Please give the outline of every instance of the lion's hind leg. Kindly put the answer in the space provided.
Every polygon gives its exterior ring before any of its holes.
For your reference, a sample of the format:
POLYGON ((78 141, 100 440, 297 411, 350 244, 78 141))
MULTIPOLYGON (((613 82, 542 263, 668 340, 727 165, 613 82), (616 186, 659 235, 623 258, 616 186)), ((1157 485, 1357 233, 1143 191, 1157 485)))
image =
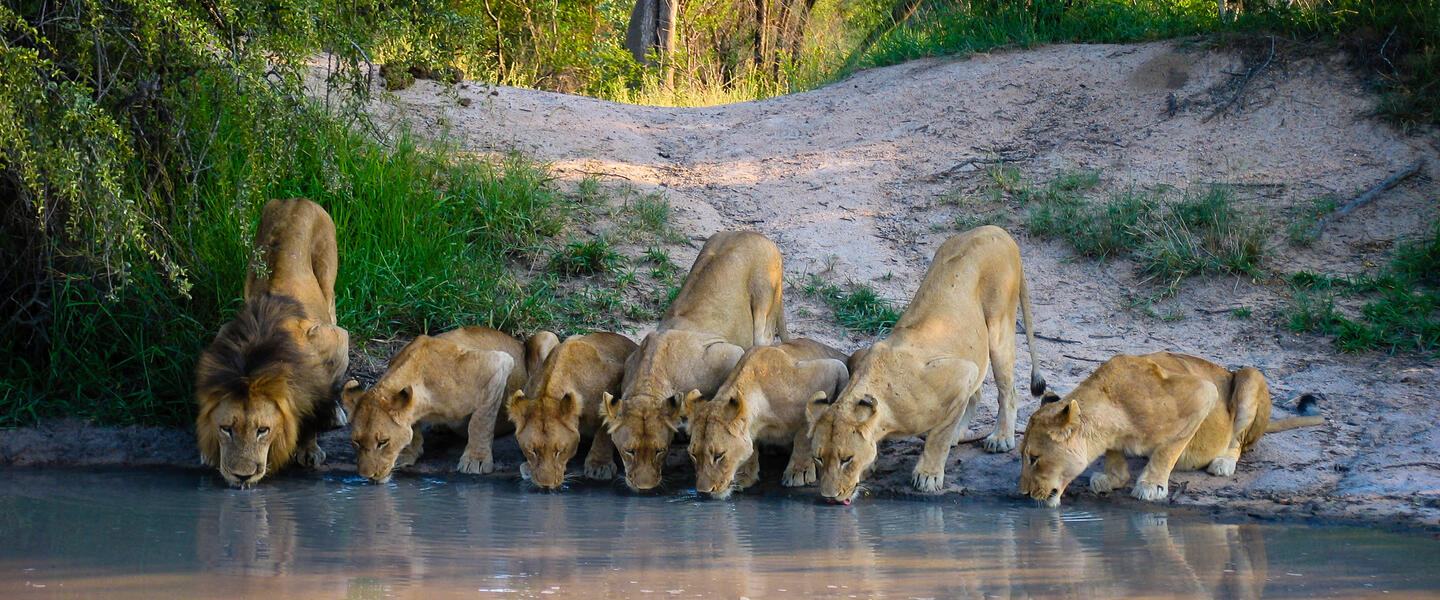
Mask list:
POLYGON ((1166 383, 1174 397, 1195 399, 1187 406, 1180 406, 1174 418, 1179 422, 1179 428, 1170 438, 1157 441, 1146 466, 1142 471, 1131 495, 1145 501, 1156 501, 1168 498, 1168 482, 1171 472, 1210 412, 1221 401, 1218 389, 1209 381, 1186 375, 1175 375, 1166 383))
POLYGON ((1008 452, 1015 447, 1015 432, 1018 404, 1018 395, 1015 390, 1014 381, 1015 343, 1014 311, 1013 304, 1010 311, 995 322, 989 323, 987 327, 990 333, 988 342, 992 373, 997 387, 997 399, 998 405, 995 429, 983 440, 983 447, 988 452, 995 453, 1008 452))
POLYGON ((1127 460, 1122 450, 1111 449, 1106 452, 1104 472, 1093 474, 1089 484, 1092 491, 1098 494, 1106 494, 1124 485, 1129 479, 1130 475, 1127 460))
POLYGON ((1207 471, 1218 476, 1230 476, 1234 474, 1241 451, 1259 438, 1269 424, 1270 400, 1268 385, 1260 371, 1252 367, 1245 367, 1235 372, 1230 397, 1230 410, 1233 420, 1231 438, 1225 450, 1208 464, 1207 471))

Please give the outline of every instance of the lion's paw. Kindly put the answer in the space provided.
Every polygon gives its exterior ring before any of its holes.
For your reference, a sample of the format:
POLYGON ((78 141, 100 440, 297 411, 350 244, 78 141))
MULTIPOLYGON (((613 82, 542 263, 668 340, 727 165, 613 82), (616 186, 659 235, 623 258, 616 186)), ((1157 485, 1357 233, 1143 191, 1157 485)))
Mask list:
POLYGON ((1207 471, 1213 475, 1222 476, 1232 476, 1235 471, 1237 462, 1235 458, 1229 457, 1216 457, 1208 466, 1207 471))
POLYGON ((521 463, 519 467, 519 472, 522 480, 527 481, 531 481, 530 470, 528 463, 521 463))
POLYGON ((1124 482, 1112 477, 1107 473, 1093 473, 1089 483, 1090 488, 1094 493, 1101 494, 1106 494, 1121 486, 1124 482))
POLYGON ((487 474, 492 473, 495 469, 495 465, 492 457, 477 457, 463 454, 457 466, 458 471, 469 474, 487 474))
POLYGON ((419 454, 403 453, 398 455, 393 468, 397 469, 414 465, 418 461, 419 454))
POLYGON ((1142 482, 1138 482, 1132 491, 1132 496, 1138 499, 1146 501, 1160 501, 1168 498, 1168 486, 1142 482))
POLYGON ((758 483, 759 479, 758 469, 751 471, 742 471, 736 474, 734 484, 741 489, 746 489, 758 483))
POLYGON ((584 474, 587 478, 604 481, 613 480, 617 473, 617 468, 614 462, 599 463, 587 460, 584 465, 584 474))
POLYGON ((931 493, 939 491, 943 483, 944 475, 943 470, 932 474, 917 469, 912 475, 912 484, 918 490, 922 492, 931 493))
POLYGON ((817 480, 816 472, 813 464, 808 464, 804 467, 800 468, 787 468, 782 475, 782 485, 786 487, 801 487, 812 484, 817 480))
POLYGON ((1015 448, 1014 435, 1003 435, 1001 432, 997 431, 984 438, 982 445, 987 452, 994 453, 1000 453, 1007 452, 1015 448))
POLYGON ((316 443, 312 442, 310 444, 301 446, 296 453, 296 460, 301 465, 312 469, 322 467, 328 455, 316 443))

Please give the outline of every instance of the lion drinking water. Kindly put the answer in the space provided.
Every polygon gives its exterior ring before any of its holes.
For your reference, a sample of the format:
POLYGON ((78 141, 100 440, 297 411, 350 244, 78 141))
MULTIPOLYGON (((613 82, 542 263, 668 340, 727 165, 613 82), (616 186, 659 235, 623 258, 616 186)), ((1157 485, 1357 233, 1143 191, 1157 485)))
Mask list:
POLYGON ((492 445, 496 424, 505 394, 521 388, 526 378, 527 348, 511 336, 487 327, 474 326, 457 329, 435 336, 421 335, 404 347, 391 362, 384 376, 368 391, 353 379, 344 386, 343 400, 352 417, 352 443, 356 449, 357 470, 360 475, 377 482, 389 481, 394 468, 413 465, 423 452, 422 424, 441 424, 467 433, 467 443, 456 468, 463 473, 480 474, 494 471, 492 445))
POLYGON ((507 403, 507 412, 516 428, 516 439, 526 460, 521 473, 543 489, 556 489, 564 482, 566 465, 575 454, 582 436, 594 436, 584 464, 584 475, 593 479, 609 480, 615 476, 614 446, 607 431, 601 426, 599 410, 603 394, 619 394, 627 358, 636 350, 636 343, 621 335, 605 331, 582 336, 572 336, 554 348, 539 369, 531 375, 524 388, 513 393, 507 403))
POLYGON ((689 453, 697 474, 697 489, 718 498, 727 498, 734 489, 748 488, 759 480, 759 455, 755 444, 791 445, 791 456, 782 478, 782 484, 788 487, 804 486, 816 480, 804 414, 806 403, 820 397, 835 397, 847 382, 846 354, 818 342, 802 338, 771 346, 759 346, 748 349, 712 399, 690 398, 684 408, 690 431, 689 453))
POLYGON ((229 485, 248 488, 294 459, 306 466, 319 467, 326 457, 314 439, 320 431, 343 424, 343 417, 336 419, 336 391, 348 365, 348 332, 337 326, 334 287, 338 264, 334 223, 324 209, 307 199, 273 199, 264 206, 254 242, 264 262, 249 268, 244 287, 245 304, 234 319, 222 327, 212 344, 201 354, 196 368, 197 440, 203 464, 216 467, 229 485))
MULTIPOLYGON (((1105 455, 1105 471, 1091 476, 1090 487, 1098 493, 1107 493, 1130 480, 1126 455, 1150 457, 1131 495, 1148 502, 1168 498, 1168 480, 1172 469, 1191 470, 1205 468, 1214 475, 1232 476, 1241 452, 1256 443, 1264 433, 1324 423, 1324 418, 1313 415, 1270 422, 1271 402, 1268 386, 1261 372, 1249 366, 1233 372, 1197 357, 1164 352, 1140 356, 1118 355, 1105 363, 1063 399, 1047 394, 1047 401, 1031 416, 1021 448, 1020 492, 1052 507, 1058 506, 1066 486, 1100 456, 1105 455)), ((1313 396, 1302 396, 1302 409, 1313 402, 1313 396)))
POLYGON ((660 485, 663 462, 681 418, 680 408, 686 399, 713 394, 748 347, 786 339, 782 297, 783 275, 779 248, 759 233, 721 232, 712 236, 700 251, 682 287, 655 332, 648 335, 627 363, 620 397, 605 393, 602 414, 608 431, 621 454, 626 484, 636 490, 647 490, 660 485))
POLYGON ((923 434, 926 438, 924 450, 913 471, 912 484, 921 491, 932 492, 940 489, 950 448, 957 442, 978 405, 985 368, 990 365, 998 389, 999 407, 996 426, 983 445, 991 453, 1012 450, 1018 398, 1013 386, 1015 315, 1017 303, 1023 316, 1031 358, 1031 392, 1039 396, 1046 385, 1038 370, 1028 295, 1017 245, 1004 230, 986 225, 953 237, 940 246, 915 296, 887 338, 855 356, 849 383, 837 397, 820 399, 807 405, 807 415, 823 497, 847 505, 858 494, 858 485, 875 460, 880 439, 923 434))

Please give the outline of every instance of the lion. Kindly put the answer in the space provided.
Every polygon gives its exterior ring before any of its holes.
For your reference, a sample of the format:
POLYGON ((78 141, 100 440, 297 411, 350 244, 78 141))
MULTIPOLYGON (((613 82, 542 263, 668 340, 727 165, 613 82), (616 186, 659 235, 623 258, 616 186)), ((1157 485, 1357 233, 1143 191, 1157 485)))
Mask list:
POLYGON ((816 479, 804 414, 806 404, 814 399, 836 396, 848 380, 847 355, 818 341, 802 338, 791 340, 775 346, 757 346, 747 350, 711 400, 689 397, 682 412, 689 423, 689 455, 696 468, 698 490, 720 499, 726 498, 736 489, 748 488, 759 481, 759 455, 755 448, 756 443, 791 446, 791 455, 782 477, 782 484, 788 488, 812 484, 816 479))
POLYGON ((543 489, 556 489, 564 483, 567 462, 575 455, 582 436, 592 437, 592 441, 584 465, 585 477, 608 481, 615 476, 614 447, 609 435, 601 426, 599 406, 605 393, 619 394, 626 361, 638 346, 623 335, 607 332, 598 332, 593 334, 572 336, 554 348, 542 365, 531 374, 524 388, 513 392, 506 404, 508 415, 516 429, 516 440, 527 461, 521 465, 521 475, 543 489))
POLYGON ((352 416, 351 440, 356 452, 357 473, 379 484, 389 481, 394 469, 414 464, 423 453, 422 424, 440 424, 467 434, 467 442, 456 468, 462 473, 483 474, 494 472, 492 441, 505 394, 520 388, 526 380, 526 346, 504 332, 473 325, 434 336, 421 335, 404 347, 391 361, 385 374, 370 390, 363 390, 355 379, 346 383, 342 393, 343 403, 352 416))
POLYGON ((315 441, 318 432, 345 424, 337 409, 338 386, 348 366, 349 333, 337 325, 334 286, 338 266, 335 226, 326 211, 309 199, 274 199, 265 204, 253 244, 264 265, 250 265, 244 286, 244 304, 234 319, 223 326, 197 362, 195 391, 198 407, 196 434, 202 464, 215 467, 231 486, 247 488, 293 461, 312 468, 322 465, 327 456, 315 441))
POLYGON ((816 399, 805 409, 823 496, 833 502, 849 504, 858 493, 860 482, 875 460, 880 439, 925 434, 925 448, 912 473, 912 485, 922 492, 939 491, 949 450, 958 440, 978 406, 985 367, 990 366, 998 389, 999 410, 994 431, 983 441, 987 451, 1001 452, 1013 449, 1017 402, 1013 381, 1015 314, 1018 303, 1024 321, 1031 362, 1030 392, 1038 396, 1046 386, 1038 370, 1029 299, 1017 245, 1004 229, 986 225, 950 238, 938 250, 914 298, 887 338, 856 354, 849 383, 837 397, 816 399))
MULTIPOLYGON (((1264 433, 1322 424, 1325 418, 1317 415, 1271 421, 1271 401, 1267 383, 1259 370, 1248 366, 1232 372, 1200 358, 1166 351, 1142 356, 1119 355, 1106 362, 1062 400, 1051 391, 1030 419, 1021 448, 1020 492, 1051 507, 1057 507, 1066 486, 1100 456, 1105 455, 1105 470, 1092 476, 1089 487, 1097 493, 1107 493, 1129 481, 1126 455, 1150 457, 1131 495, 1150 502, 1168 498, 1168 479, 1172 469, 1193 470, 1205 468, 1214 475, 1232 476, 1241 452, 1253 446, 1264 433)), ((1315 402, 1313 394, 1300 398, 1301 412, 1308 412, 1315 402)))
POLYGON ((778 246, 760 234, 745 232, 721 232, 712 236, 701 249, 679 293, 663 316, 657 331, 646 336, 627 362, 620 396, 606 393, 602 413, 607 431, 621 454, 626 484, 637 492, 651 489, 660 484, 663 462, 681 419, 680 408, 688 396, 706 396, 715 392, 748 347, 787 340, 782 299, 782 263, 778 246))

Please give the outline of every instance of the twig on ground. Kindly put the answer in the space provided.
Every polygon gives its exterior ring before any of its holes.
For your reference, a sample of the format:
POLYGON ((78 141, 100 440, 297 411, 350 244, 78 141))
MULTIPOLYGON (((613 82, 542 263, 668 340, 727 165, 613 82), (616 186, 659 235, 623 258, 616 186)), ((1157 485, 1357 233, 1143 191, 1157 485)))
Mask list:
POLYGON ((1104 360, 1094 359, 1082 357, 1066 354, 1062 354, 1063 357, 1086 362, 1090 362, 1099 364, 1105 362, 1104 360))
POLYGON ((1322 229, 1332 221, 1337 218, 1345 216, 1356 208, 1372 200, 1381 193, 1393 187, 1403 180, 1419 172, 1424 164, 1424 159, 1419 159, 1410 165, 1381 182, 1350 201, 1332 213, 1319 220, 1312 229, 1310 233, 1312 237, 1318 236, 1322 229))
POLYGON ((1033 336, 1035 337, 1044 340, 1060 343, 1071 344, 1078 344, 1082 343, 1081 341, 1043 335, 1038 333, 1033 336))
POLYGON ((1247 74, 1240 84, 1232 98, 1202 119, 1202 123, 1207 122, 1213 118, 1226 110, 1240 99, 1249 83, 1262 71, 1268 66, 1274 57, 1275 45, 1275 36, 1270 36, 1271 45, 1269 54, 1264 62, 1258 67, 1247 70, 1247 74))

